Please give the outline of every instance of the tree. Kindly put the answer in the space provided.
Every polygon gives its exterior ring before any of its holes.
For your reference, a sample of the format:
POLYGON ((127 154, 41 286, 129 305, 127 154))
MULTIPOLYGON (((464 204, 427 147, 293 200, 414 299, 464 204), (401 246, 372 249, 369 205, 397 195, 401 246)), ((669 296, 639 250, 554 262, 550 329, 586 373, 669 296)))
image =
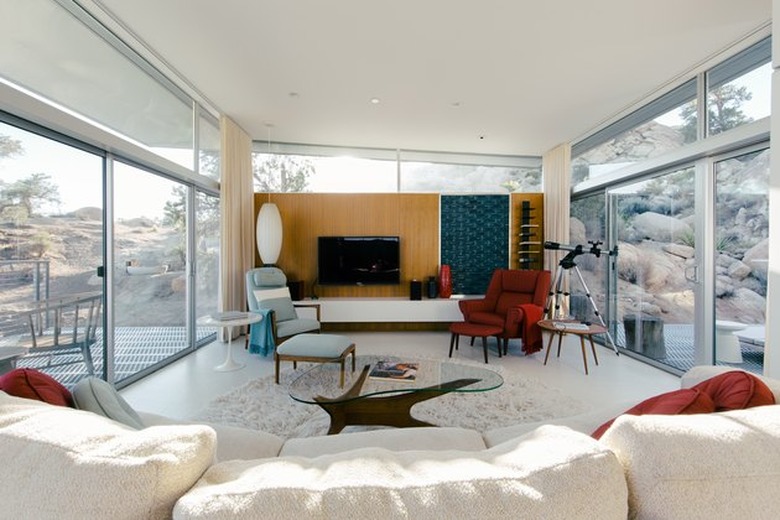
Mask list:
POLYGON ((256 189, 263 192, 301 192, 306 191, 309 177, 314 173, 314 165, 310 159, 299 156, 272 154, 255 154, 253 162, 253 175, 256 182, 256 189))
POLYGON ((13 139, 8 136, 0 135, 0 158, 11 157, 23 154, 23 149, 20 141, 13 139))
POLYGON ((59 204, 60 200, 58 190, 58 186, 51 181, 51 177, 47 174, 41 173, 34 173, 28 177, 5 185, 3 190, 0 194, 0 210, 13 206, 22 206, 26 211, 28 216, 32 216, 36 214, 35 209, 41 205, 46 203, 53 204, 59 204))
MULTIPOLYGON (((708 94, 708 134, 718 134, 753 120, 742 111, 742 103, 752 99, 752 94, 745 86, 739 87, 732 84, 726 84, 710 90, 708 94)), ((688 103, 681 110, 681 115, 684 121, 682 132, 686 142, 692 142, 696 140, 697 130, 697 103, 688 103)))
POLYGON ((172 198, 165 202, 163 210, 163 224, 180 230, 185 228, 186 224, 186 199, 187 191, 185 186, 177 185, 172 190, 172 198))

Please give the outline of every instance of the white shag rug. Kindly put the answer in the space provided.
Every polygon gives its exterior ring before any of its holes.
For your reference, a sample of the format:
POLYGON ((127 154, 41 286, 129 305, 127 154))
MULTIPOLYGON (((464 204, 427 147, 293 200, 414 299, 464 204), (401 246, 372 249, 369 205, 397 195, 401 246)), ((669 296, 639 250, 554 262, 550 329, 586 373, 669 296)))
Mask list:
MULTIPOLYGON (((532 422, 578 414, 591 408, 587 404, 539 381, 504 371, 501 366, 490 364, 489 368, 502 375, 505 384, 495 390, 472 393, 450 393, 419 403, 412 408, 412 415, 416 418, 436 425, 468 428, 480 431, 527 422, 532 422)), ((281 385, 275 384, 273 374, 248 382, 243 386, 216 398, 193 418, 195 420, 236 426, 268 432, 284 438, 307 437, 327 434, 330 420, 326 412, 316 405, 297 402, 290 397, 286 389, 287 385, 311 366, 300 362, 298 370, 283 369, 280 374, 281 385)), ((344 432, 381 428, 364 426, 347 426, 344 432)), ((480 365, 466 361, 451 361, 466 364, 480 365)))

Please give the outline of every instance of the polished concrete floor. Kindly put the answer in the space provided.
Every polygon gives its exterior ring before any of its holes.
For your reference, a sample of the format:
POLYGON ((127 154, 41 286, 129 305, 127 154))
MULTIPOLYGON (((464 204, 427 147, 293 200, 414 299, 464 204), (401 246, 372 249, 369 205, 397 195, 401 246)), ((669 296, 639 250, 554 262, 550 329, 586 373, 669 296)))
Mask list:
MULTIPOLYGON (((588 349, 589 376, 584 373, 581 350, 577 338, 566 336, 560 358, 555 358, 555 345, 548 364, 544 366, 544 351, 526 357, 521 353, 519 340, 510 342, 509 356, 497 358, 494 339, 491 343, 489 366, 499 366, 512 373, 542 381, 548 386, 557 388, 576 399, 590 403, 593 408, 612 403, 633 401, 637 402, 649 396, 679 388, 679 378, 626 356, 617 356, 611 349, 596 345, 600 365, 594 366, 592 355, 588 349)), ((244 337, 233 341, 232 352, 235 360, 245 365, 243 369, 227 372, 218 372, 213 369, 225 360, 227 344, 219 342, 213 343, 122 390, 122 395, 136 409, 160 414, 179 419, 191 418, 215 397, 242 385, 248 381, 273 373, 273 358, 253 355, 244 350, 244 337)), ((347 332, 356 344, 358 355, 387 355, 446 359, 449 347, 449 332, 347 332)), ((484 361, 481 346, 470 347, 466 338, 462 338, 459 350, 455 352, 454 357, 480 362, 484 361)))

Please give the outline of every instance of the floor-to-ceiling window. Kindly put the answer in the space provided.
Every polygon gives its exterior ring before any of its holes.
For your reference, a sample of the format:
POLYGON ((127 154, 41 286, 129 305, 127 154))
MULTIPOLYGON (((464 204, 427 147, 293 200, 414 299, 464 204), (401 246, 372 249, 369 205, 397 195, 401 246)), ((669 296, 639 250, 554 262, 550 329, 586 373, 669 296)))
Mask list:
POLYGON ((761 148, 755 151, 717 160, 714 164, 715 273, 714 279, 715 301, 715 358, 718 364, 737 366, 759 372, 763 366, 766 308, 769 222, 768 217, 769 149, 761 148))
POLYGON ((696 264, 694 243, 695 207, 695 169, 689 167, 608 190, 614 234, 619 251, 611 289, 615 295, 616 307, 613 311, 618 344, 644 357, 680 370, 686 370, 694 365, 694 328, 696 297, 690 271, 696 264))
MULTIPOLYGON (((79 348, 47 349, 52 346, 55 319, 64 321, 58 326, 67 333, 65 321, 74 319, 75 305, 57 308, 59 302, 80 297, 102 299, 102 279, 96 274, 103 261, 103 157, 5 123, 0 124, 0 354, 13 354, 16 346, 28 348, 16 361, 17 366, 38 368, 67 383, 73 383, 91 371, 99 375, 102 371, 102 340, 99 334, 89 345, 94 366, 88 367, 89 360, 79 348)), ((56 340, 65 347, 74 343, 64 334, 56 340)))
POLYGON ((114 165, 114 264, 113 268, 114 320, 114 335, 116 348, 134 348, 138 356, 115 357, 115 380, 120 381, 188 348, 186 332, 187 284, 186 210, 187 188, 183 185, 115 160, 114 165))
MULTIPOLYGON (((215 313, 218 309, 219 269, 220 233, 220 220, 219 197, 197 190, 196 195, 195 222, 195 252, 197 264, 195 276, 195 288, 196 316, 203 316, 215 313)), ((214 334, 212 330, 202 330, 198 327, 197 341, 202 341, 205 336, 214 334)))
MULTIPOLYGON (((0 128, 0 168, 7 168, 0 180, 3 236, 16 245, 12 263, 0 268, 15 285, 20 277, 27 286, 2 293, 17 308, 70 291, 85 295, 109 289, 100 303, 101 319, 96 329, 91 369, 86 359, 52 371, 67 386, 91 372, 123 385, 203 342, 213 331, 195 330, 195 318, 206 308, 213 313, 217 295, 219 238, 218 195, 220 133, 216 109, 182 88, 174 71, 157 68, 75 2, 32 0, 14 5, 14 16, 0 21, 0 105, 0 121, 19 121, 18 127, 33 130, 21 138, 0 128), (24 106, 25 119, 17 118, 11 98, 24 106), (70 222, 58 232, 55 223, 70 222), (111 219, 104 227, 104 214, 111 219)), ((10 333, 3 333, 0 347, 14 341, 10 333)), ((46 319, 38 319, 36 329, 45 332, 46 319)), ((83 321, 84 303, 74 315, 83 321)), ((2 254, 13 254, 0 240, 2 254)), ((36 366, 49 361, 43 355, 36 366)))
POLYGON ((573 145, 572 241, 598 235, 594 221, 606 226, 605 241, 620 252, 605 278, 596 269, 583 269, 587 279, 594 281, 594 299, 606 302, 610 325, 620 347, 646 361, 679 373, 698 363, 720 363, 760 371, 763 364, 763 351, 768 223, 768 139, 770 38, 766 38, 735 54, 612 124, 573 145))

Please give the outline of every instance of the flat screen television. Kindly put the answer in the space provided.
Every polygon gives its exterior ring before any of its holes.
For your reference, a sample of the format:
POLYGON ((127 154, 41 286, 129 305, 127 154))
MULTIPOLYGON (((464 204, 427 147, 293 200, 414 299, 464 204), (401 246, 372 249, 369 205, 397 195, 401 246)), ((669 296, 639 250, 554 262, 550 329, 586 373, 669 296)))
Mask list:
POLYGON ((400 283, 400 252, 398 236, 319 236, 318 241, 318 283, 322 285, 392 285, 400 283))

